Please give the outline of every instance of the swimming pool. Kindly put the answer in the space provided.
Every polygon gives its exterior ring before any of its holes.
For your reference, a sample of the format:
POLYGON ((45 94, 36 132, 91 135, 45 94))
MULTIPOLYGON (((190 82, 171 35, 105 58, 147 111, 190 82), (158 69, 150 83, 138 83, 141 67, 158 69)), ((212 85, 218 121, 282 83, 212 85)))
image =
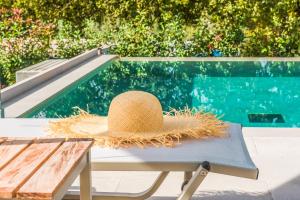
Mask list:
POLYGON ((112 98, 125 91, 132 90, 141 90, 150 92, 159 98, 164 110, 167 111, 171 108, 175 108, 179 109, 187 106, 191 108, 203 109, 214 113, 222 117, 223 120, 241 123, 245 126, 249 126, 260 127, 264 126, 279 127, 300 127, 300 62, 277 62, 255 61, 217 61, 188 62, 170 61, 115 61, 106 64, 59 93, 24 115, 24 117, 43 118, 64 117, 72 115, 74 110, 71 108, 76 106, 95 114, 106 115, 112 98))

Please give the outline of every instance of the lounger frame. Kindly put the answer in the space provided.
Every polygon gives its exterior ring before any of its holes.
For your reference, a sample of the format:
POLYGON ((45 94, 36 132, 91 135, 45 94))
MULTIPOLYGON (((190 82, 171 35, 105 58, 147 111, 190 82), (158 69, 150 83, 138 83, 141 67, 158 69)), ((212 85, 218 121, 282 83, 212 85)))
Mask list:
MULTIPOLYGON (((143 192, 139 193, 92 193, 90 188, 91 184, 91 173, 89 169, 84 169, 80 176, 80 181, 83 188, 81 188, 82 197, 85 199, 101 200, 105 199, 112 200, 116 199, 121 200, 140 200, 150 198, 160 186, 170 172, 175 171, 185 172, 183 183, 182 192, 178 197, 179 200, 186 200, 191 198, 194 192, 206 176, 208 172, 212 172, 217 173, 253 179, 257 179, 258 174, 258 170, 249 155, 242 133, 242 127, 238 124, 231 124, 229 126, 231 135, 230 137, 219 140, 191 141, 187 141, 177 148, 173 149, 168 148, 164 149, 152 148, 146 149, 142 151, 138 148, 113 150, 95 147, 91 149, 90 158, 91 164, 88 168, 94 171, 159 171, 161 172, 152 186, 143 192), (205 160, 210 163, 210 168, 203 166, 205 160), (212 144, 217 151, 211 154, 212 148, 212 144), (183 157, 189 152, 195 152, 187 157, 183 157), (237 155, 232 155, 236 152, 241 152, 237 155), (234 145, 230 148, 223 148, 232 145, 234 145), (224 151, 225 157, 223 156, 224 151)), ((11 136, 18 137, 43 137, 47 135, 44 129, 48 125, 49 119, 1 119, 0 125, 3 129, 0 135, 5 136, 9 132, 11 136), (28 131, 24 132, 25 128, 28 131)), ((79 193, 70 193, 63 198, 80 199, 79 193)))
MULTIPOLYGON (((139 193, 118 193, 98 192, 92 194, 92 199, 95 200, 143 200, 151 197, 157 190, 168 175, 170 171, 162 171, 159 175, 155 181, 151 186, 151 187, 144 191, 139 193)), ((177 200, 189 200, 207 175, 210 169, 210 166, 209 162, 204 162, 198 166, 195 172, 190 171, 186 171, 185 173, 182 190, 181 194, 178 196, 177 200)), ((79 195, 73 192, 65 196, 65 199, 79 199, 79 195)), ((80 191, 80 196, 85 196, 87 195, 84 191, 80 191)), ((122 170, 122 168, 119 169, 122 170)))

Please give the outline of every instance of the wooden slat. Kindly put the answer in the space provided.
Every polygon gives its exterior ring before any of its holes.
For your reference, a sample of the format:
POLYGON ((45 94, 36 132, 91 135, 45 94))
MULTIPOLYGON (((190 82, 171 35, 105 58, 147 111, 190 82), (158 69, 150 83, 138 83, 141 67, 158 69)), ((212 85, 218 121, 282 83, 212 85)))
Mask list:
POLYGON ((1 137, 0 138, 0 144, 4 142, 4 140, 5 142, 7 138, 1 137))
POLYGON ((57 140, 49 139, 40 139, 33 143, 29 146, 20 154, 13 160, 6 165, 0 172, 0 198, 11 198, 15 197, 16 192, 32 175, 51 155, 58 149, 61 144, 62 139, 57 140))
POLYGON ((15 140, 11 139, 7 139, 5 142, 3 138, 3 143, 0 144, 0 170, 2 169, 12 160, 26 148, 32 141, 33 140, 23 139, 19 139, 15 140))
POLYGON ((36 199, 53 199, 58 189, 64 182, 75 167, 80 163, 81 159, 89 149, 92 145, 93 141, 79 141, 81 142, 68 141, 63 144, 51 157, 20 189, 17 193, 17 198, 36 199))

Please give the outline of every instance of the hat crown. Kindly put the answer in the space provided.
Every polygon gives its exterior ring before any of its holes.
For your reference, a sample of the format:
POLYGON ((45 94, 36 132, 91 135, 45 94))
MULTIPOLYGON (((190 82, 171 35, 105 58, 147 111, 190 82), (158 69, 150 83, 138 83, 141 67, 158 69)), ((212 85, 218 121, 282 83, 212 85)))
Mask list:
POLYGON ((153 132, 161 130, 163 127, 163 114, 162 107, 158 99, 153 95, 149 93, 140 91, 130 91, 121 94, 115 97, 112 101, 109 108, 108 117, 108 128, 110 131, 121 132, 153 132))

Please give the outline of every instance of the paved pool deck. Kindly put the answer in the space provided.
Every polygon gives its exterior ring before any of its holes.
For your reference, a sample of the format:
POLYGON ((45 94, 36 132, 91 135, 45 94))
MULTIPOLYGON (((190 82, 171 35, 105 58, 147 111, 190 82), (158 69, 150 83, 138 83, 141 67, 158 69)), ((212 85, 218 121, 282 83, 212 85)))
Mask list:
MULTIPOLYGON (((211 173, 208 176, 200 186, 193 197, 194 200, 258 200, 300 200, 300 129, 294 128, 244 128, 243 132, 248 149, 253 160, 260 171, 258 180, 253 180, 211 173)), ((151 185, 158 174, 157 172, 93 172, 93 190, 100 192, 139 192, 144 190, 151 185)), ((175 172, 169 175, 160 188, 151 199, 156 200, 174 200, 180 192, 180 188, 183 177, 183 173, 175 172)), ((76 181, 72 189, 76 189, 78 184, 76 181)))

